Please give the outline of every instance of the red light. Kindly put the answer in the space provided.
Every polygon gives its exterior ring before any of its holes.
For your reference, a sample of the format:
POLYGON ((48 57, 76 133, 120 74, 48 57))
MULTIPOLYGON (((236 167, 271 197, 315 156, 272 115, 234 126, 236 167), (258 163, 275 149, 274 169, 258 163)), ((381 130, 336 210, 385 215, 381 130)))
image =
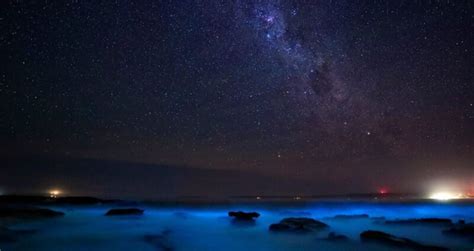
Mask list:
POLYGON ((381 188, 380 190, 379 188, 379 194, 387 194, 388 192, 389 191, 385 188, 381 188))

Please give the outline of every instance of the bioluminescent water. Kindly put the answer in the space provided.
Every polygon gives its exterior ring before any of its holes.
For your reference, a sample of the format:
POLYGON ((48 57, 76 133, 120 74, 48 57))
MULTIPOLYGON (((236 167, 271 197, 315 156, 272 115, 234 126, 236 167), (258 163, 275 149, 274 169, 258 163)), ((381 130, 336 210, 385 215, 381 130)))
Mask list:
POLYGON ((23 230, 32 229, 36 230, 35 234, 20 236, 16 242, 0 242, 1 251, 20 250, 70 251, 83 250, 142 250, 146 251, 167 250, 213 250, 244 251, 257 250, 281 251, 288 250, 401 250, 397 248, 376 243, 367 243, 360 240, 360 232, 367 230, 378 230, 426 244, 446 247, 455 250, 473 250, 474 244, 473 239, 451 236, 442 233, 446 226, 434 224, 385 224, 381 217, 388 219, 406 219, 431 217, 452 219, 454 222, 462 219, 467 223, 474 222, 474 203, 469 202, 319 202, 281 203, 261 202, 263 203, 243 203, 184 205, 175 206, 156 204, 139 204, 134 206, 145 210, 142 216, 120 216, 108 217, 103 215, 111 208, 120 208, 120 205, 80 206, 57 206, 49 208, 66 213, 64 217, 40 220, 25 220, 2 223, 10 229, 23 230), (268 231, 269 225, 289 216, 294 217, 311 217, 329 225, 328 229, 307 233, 276 233, 268 231), (230 210, 256 211, 262 215, 254 222, 238 223, 226 215, 230 210), (369 218, 336 219, 332 217, 341 214, 349 215, 368 214, 369 218), (348 240, 338 241, 326 240, 329 232, 347 236, 348 240))

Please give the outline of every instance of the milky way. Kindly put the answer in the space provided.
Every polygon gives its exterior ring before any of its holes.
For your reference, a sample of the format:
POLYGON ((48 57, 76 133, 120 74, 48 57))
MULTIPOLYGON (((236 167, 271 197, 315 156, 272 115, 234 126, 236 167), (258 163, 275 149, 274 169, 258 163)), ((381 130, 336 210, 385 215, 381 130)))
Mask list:
POLYGON ((1 47, 0 87, 2 120, 0 134, 5 154, 13 156, 57 156, 185 165, 191 167, 247 170, 277 176, 281 175, 332 183, 349 184, 369 189, 381 179, 390 181, 402 176, 418 178, 454 169, 453 176, 458 174, 456 166, 429 168, 392 167, 395 163, 454 159, 462 163, 473 156, 474 108, 472 37, 472 4, 468 1, 399 1, 303 1, 297 0, 263 1, 156 1, 140 2, 119 0, 100 3, 93 1, 38 1, 34 2, 10 1, 0 11, 1 47), (350 177, 356 173, 358 182, 350 177))

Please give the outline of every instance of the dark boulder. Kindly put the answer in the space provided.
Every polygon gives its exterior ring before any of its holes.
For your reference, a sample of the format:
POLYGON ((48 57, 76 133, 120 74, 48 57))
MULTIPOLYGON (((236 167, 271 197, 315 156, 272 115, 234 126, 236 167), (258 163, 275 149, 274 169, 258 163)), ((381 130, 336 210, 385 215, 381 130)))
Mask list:
POLYGON ((450 225, 452 224, 452 220, 451 219, 443 218, 421 218, 420 219, 416 219, 396 220, 388 220, 384 222, 387 224, 433 224, 446 225, 450 225))
POLYGON ((24 207, 19 208, 13 207, 8 207, 6 208, 0 208, 0 218, 18 218, 22 219, 24 218, 28 219, 43 218, 48 218, 62 216, 64 215, 64 213, 47 209, 42 208, 24 207))
POLYGON ((112 216, 127 215, 142 215, 144 211, 145 210, 134 208, 126 208, 122 209, 111 209, 104 215, 108 216, 112 216))
POLYGON ((324 223, 311 218, 304 218, 306 217, 297 218, 292 217, 290 218, 286 218, 280 221, 279 223, 271 224, 269 228, 270 231, 279 232, 293 232, 297 233, 302 232, 311 232, 317 230, 325 229, 325 228, 329 227, 328 225, 324 223))
POLYGON ((260 216, 260 214, 256 212, 252 212, 232 211, 228 213, 229 218, 230 217, 232 217, 236 220, 252 221, 260 216))
POLYGON ((361 233, 360 236, 361 240, 367 242, 374 242, 390 246, 394 246, 402 248, 406 248, 416 250, 425 250, 440 251, 449 250, 448 248, 436 246, 425 245, 406 238, 399 237, 380 231, 369 230, 361 233))

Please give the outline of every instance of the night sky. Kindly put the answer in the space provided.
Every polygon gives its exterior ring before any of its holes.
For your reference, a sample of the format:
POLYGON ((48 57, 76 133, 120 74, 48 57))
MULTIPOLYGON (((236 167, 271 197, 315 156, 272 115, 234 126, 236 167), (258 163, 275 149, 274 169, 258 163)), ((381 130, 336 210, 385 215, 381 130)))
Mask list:
POLYGON ((15 1, 2 1, 0 9, 0 142, 3 160, 0 189, 11 191, 58 186, 70 191, 101 194, 103 190, 118 188, 126 175, 134 173, 134 181, 129 183, 136 193, 155 189, 152 182, 141 184, 141 179, 160 179, 163 167, 179 181, 166 193, 187 194, 207 194, 212 192, 207 181, 232 177, 241 178, 218 185, 228 194, 239 194, 239 189, 251 183, 258 187, 244 193, 291 193, 320 194, 377 191, 381 186, 396 191, 421 191, 435 183, 453 183, 474 189, 474 7, 472 1, 324 1, 320 0, 146 1, 115 0, 111 1, 70 0, 66 1, 15 1), (80 172, 84 166, 63 163, 94 162, 87 175, 80 172), (100 186, 91 188, 90 177, 104 175, 100 186), (108 163, 112 170, 104 171, 97 162, 108 163))

